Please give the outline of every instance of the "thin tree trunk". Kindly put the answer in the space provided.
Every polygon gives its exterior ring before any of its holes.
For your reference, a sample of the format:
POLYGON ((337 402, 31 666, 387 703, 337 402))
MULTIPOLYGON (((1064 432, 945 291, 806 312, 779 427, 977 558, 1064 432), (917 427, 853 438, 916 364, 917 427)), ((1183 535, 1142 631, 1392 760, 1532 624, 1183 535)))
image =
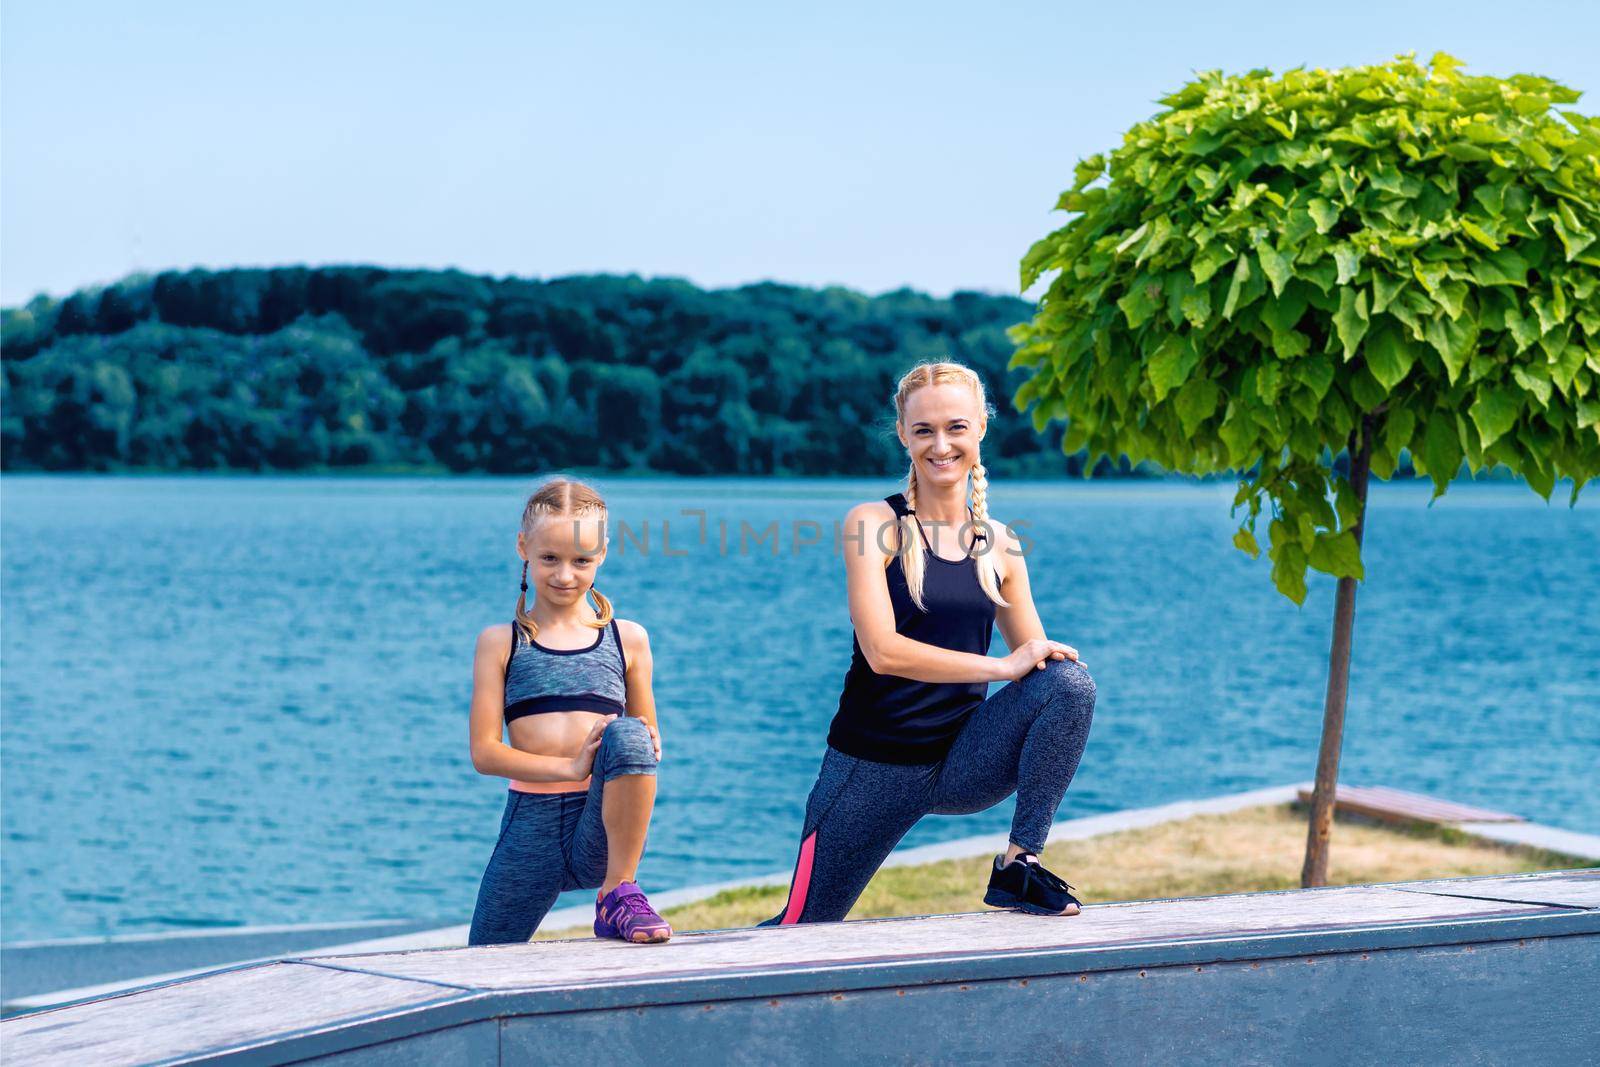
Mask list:
MULTIPOLYGON (((1357 584, 1355 578, 1341 577, 1338 581, 1323 724, 1301 882, 1305 888, 1327 884, 1329 848, 1346 705, 1357 584)), ((1349 443, 1350 467, 1349 478, 1357 503, 1357 517, 1352 533, 1359 547, 1363 537, 1371 447, 1377 419, 1367 413, 1349 443)))

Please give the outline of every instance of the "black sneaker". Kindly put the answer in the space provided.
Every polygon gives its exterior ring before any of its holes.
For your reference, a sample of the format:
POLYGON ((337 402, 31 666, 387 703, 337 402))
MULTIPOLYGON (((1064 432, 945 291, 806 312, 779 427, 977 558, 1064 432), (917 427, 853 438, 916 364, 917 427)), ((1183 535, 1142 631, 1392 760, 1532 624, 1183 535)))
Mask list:
POLYGON ((1071 892, 1073 887, 1042 866, 1034 853, 1020 853, 1016 859, 1002 866, 1000 856, 996 856, 984 900, 985 904, 995 907, 1019 909, 1028 913, 1042 915, 1074 915, 1080 911, 1082 904, 1071 892))

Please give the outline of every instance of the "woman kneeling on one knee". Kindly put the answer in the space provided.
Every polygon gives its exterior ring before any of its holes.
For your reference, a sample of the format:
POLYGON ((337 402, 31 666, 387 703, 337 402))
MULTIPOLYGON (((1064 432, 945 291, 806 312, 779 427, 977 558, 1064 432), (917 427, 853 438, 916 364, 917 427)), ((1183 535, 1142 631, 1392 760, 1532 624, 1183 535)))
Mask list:
POLYGON ((807 802, 797 861, 785 910, 764 925, 843 920, 883 860, 922 815, 976 813, 1018 794, 1008 848, 993 864, 984 903, 1037 914, 1076 915, 1081 904, 1067 883, 1041 866, 1037 858, 1084 749, 1095 703, 1095 685, 1073 647, 1048 639, 1033 603, 1023 554, 1015 535, 988 522, 987 478, 978 453, 989 411, 980 379, 959 363, 921 364, 902 377, 896 394, 897 432, 911 459, 905 492, 852 508, 844 524, 848 598, 856 640, 819 775, 807 802), (1003 658, 987 656, 996 622, 1011 653, 1003 658), (989 681, 1010 683, 986 697, 989 681))

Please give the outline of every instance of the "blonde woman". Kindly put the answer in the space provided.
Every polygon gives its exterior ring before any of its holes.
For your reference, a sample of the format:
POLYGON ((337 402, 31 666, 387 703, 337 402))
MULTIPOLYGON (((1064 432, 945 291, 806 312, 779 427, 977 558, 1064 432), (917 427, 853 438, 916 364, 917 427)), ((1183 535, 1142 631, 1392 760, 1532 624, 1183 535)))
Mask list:
POLYGON ((910 459, 905 492, 852 508, 844 525, 848 600, 855 633, 852 658, 817 781, 808 799, 798 856, 785 910, 765 925, 842 920, 897 841, 926 813, 959 814, 984 810, 1017 793, 1008 849, 993 864, 984 903, 1038 914, 1075 915, 1081 906, 1068 884, 1039 864, 1038 855, 1084 749, 1095 703, 1095 686, 1074 648, 1047 637, 1032 600, 1026 563, 1013 532, 988 523, 987 477, 979 455, 990 409, 976 373, 956 363, 933 363, 916 366, 901 379, 895 396, 897 434, 910 459), (987 655, 996 622, 1011 654, 1002 658, 987 655), (1008 683, 987 697, 989 682, 1008 683))
POLYGON ((637 886, 636 875, 654 802, 660 749, 652 687, 652 661, 647 633, 639 624, 615 618, 611 603, 594 588, 595 574, 605 558, 606 510, 602 498, 588 485, 560 477, 544 484, 526 501, 516 546, 523 561, 521 590, 513 622, 484 629, 477 643, 470 720, 471 757, 479 773, 512 779, 496 845, 484 873, 472 921, 469 945, 528 941, 563 889, 598 888, 594 934, 639 943, 666 942, 672 931, 637 886))

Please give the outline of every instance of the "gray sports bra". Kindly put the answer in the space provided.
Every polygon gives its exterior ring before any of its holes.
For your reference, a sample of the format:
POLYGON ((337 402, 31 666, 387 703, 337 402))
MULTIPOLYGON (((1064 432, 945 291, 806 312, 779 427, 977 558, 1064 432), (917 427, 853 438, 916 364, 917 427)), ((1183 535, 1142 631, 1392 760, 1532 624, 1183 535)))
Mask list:
POLYGON ((504 704, 505 722, 527 715, 578 710, 625 715, 626 687, 625 680, 626 662, 615 618, 600 630, 593 645, 580 649, 551 649, 525 639, 520 625, 512 624, 513 645, 506 669, 504 704))

